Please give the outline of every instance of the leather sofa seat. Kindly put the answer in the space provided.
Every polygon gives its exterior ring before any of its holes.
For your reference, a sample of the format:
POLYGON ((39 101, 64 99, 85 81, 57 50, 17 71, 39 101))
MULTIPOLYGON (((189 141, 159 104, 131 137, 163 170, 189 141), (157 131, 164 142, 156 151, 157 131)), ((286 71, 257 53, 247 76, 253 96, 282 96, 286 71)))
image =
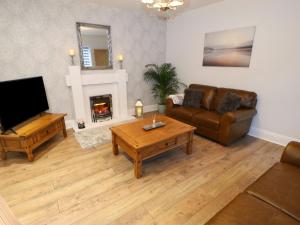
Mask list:
POLYGON ((279 163, 277 163, 264 174, 253 184, 248 187, 243 193, 238 196, 206 223, 206 225, 286 225, 295 224, 300 225, 300 142, 290 142, 285 149, 279 163))
POLYGON ((181 121, 197 127, 195 133, 218 142, 223 145, 229 145, 243 137, 249 132, 253 118, 257 113, 256 109, 257 97, 256 93, 243 90, 222 88, 198 84, 191 84, 188 88, 202 92, 202 98, 198 100, 201 102, 199 109, 174 104, 171 98, 168 98, 166 102, 167 107, 166 110, 166 115, 181 121), (236 110, 231 112, 227 112, 222 115, 218 114, 216 107, 228 93, 234 93, 240 97, 241 101, 240 107, 236 110))
POLYGON ((175 107, 172 112, 172 116, 185 121, 191 121, 193 116, 198 113, 200 113, 204 111, 203 109, 198 109, 190 107, 175 107))
POLYGON ((206 225, 300 225, 297 221, 276 208, 275 208, 264 202, 248 194, 242 193, 236 197, 233 201, 222 210, 213 217, 206 225))
POLYGON ((283 211, 300 222, 300 169, 295 166, 285 163, 277 163, 268 171, 261 177, 252 185, 247 189, 247 192, 277 208, 283 211))
POLYGON ((203 111, 203 112, 195 114, 192 119, 192 123, 196 125, 197 127, 201 127, 201 126, 209 129, 216 130, 216 132, 219 128, 221 116, 217 113, 214 111, 203 111))

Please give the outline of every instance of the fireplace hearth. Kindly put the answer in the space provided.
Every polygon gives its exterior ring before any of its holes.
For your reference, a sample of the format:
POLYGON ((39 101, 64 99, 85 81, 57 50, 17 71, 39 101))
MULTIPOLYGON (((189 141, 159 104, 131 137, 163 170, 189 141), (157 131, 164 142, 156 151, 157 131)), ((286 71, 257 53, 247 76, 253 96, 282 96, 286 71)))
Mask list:
POLYGON ((92 122, 95 123, 104 121, 111 120, 113 115, 112 114, 113 111, 112 106, 112 97, 111 93, 106 95, 94 96, 90 97, 91 115, 92 122))

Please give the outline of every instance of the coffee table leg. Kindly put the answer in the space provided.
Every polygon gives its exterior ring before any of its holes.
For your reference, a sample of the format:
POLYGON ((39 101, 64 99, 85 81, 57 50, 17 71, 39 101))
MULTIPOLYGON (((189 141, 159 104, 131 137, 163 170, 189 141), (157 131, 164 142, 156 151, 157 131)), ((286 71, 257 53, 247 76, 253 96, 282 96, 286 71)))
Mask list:
POLYGON ((66 128, 65 121, 63 118, 61 121, 62 127, 62 132, 65 139, 67 136, 67 132, 66 128))
POLYGON ((6 160, 7 159, 6 152, 5 151, 1 151, 1 158, 2 160, 6 160))
POLYGON ((186 147, 186 154, 192 154, 193 140, 193 132, 190 132, 189 136, 189 140, 186 147))
POLYGON ((136 178, 140 178, 142 175, 142 161, 140 160, 135 160, 134 163, 134 173, 136 178))
POLYGON ((33 153, 31 152, 27 152, 27 158, 29 162, 33 162, 34 158, 33 153))
POLYGON ((118 155, 119 154, 118 145, 116 142, 116 135, 112 133, 112 138, 113 152, 114 155, 118 155))

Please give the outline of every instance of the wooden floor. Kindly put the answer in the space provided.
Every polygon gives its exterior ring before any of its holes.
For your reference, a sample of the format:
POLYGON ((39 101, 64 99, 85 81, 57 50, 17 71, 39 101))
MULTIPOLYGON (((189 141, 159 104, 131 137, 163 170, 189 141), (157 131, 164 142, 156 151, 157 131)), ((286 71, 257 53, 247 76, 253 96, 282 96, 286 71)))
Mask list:
POLYGON ((143 166, 144 176, 140 179, 134 178, 132 162, 123 154, 116 156, 112 155, 112 145, 108 144, 88 150, 81 149, 73 136, 70 132, 67 140, 60 136, 42 146, 35 152, 36 157, 33 163, 27 162, 26 156, 20 153, 9 153, 7 161, 0 161, 0 193, 7 201, 12 210, 23 225, 48 224, 66 225, 71 224, 79 225, 83 224, 98 225, 110 224, 121 225, 147 224, 172 225, 180 224, 199 225, 203 224, 230 201, 276 162, 278 161, 282 152, 282 147, 249 136, 240 141, 229 148, 221 146, 198 136, 194 136, 194 153, 188 156, 180 149, 168 153, 155 159, 146 161, 143 166))

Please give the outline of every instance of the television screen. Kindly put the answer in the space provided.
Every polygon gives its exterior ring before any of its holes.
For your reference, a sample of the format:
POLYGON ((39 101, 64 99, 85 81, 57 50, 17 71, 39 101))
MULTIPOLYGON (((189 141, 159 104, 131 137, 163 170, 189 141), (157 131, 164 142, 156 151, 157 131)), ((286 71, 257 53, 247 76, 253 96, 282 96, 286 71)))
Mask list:
POLYGON ((0 82, 0 119, 2 127, 4 131, 12 128, 22 122, 36 115, 49 109, 48 103, 44 86, 43 77, 33 77, 35 78, 30 78, 8 81, 0 82))

